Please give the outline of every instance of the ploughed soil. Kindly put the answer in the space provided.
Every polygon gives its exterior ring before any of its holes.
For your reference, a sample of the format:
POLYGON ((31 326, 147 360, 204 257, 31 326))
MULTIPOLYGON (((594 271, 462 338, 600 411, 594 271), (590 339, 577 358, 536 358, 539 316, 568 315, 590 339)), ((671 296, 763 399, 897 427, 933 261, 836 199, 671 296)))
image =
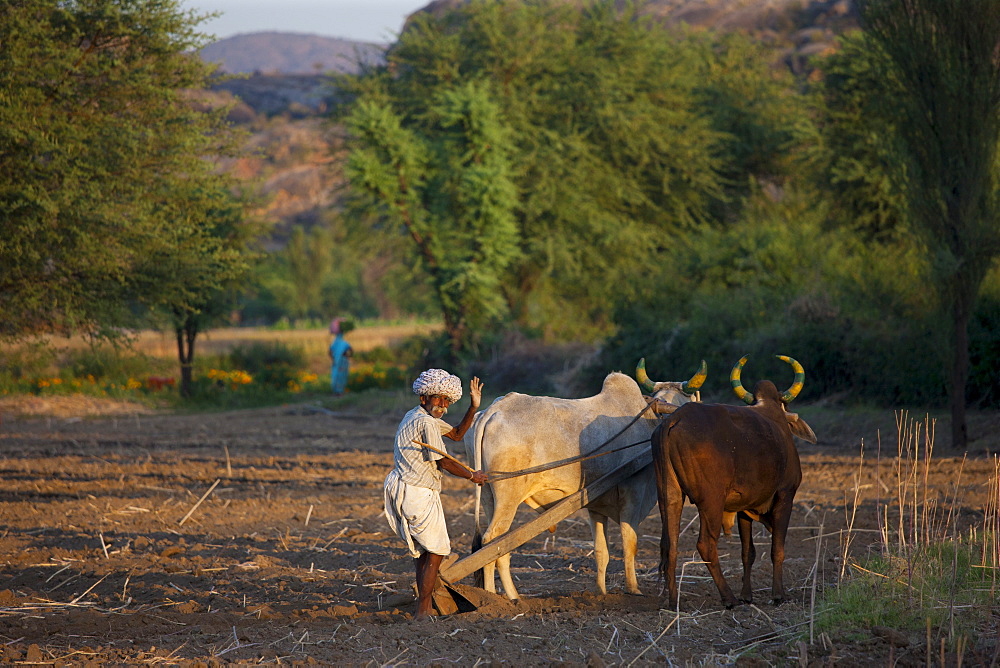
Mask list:
MULTIPOLYGON (((726 610, 694 547, 698 524, 693 506, 686 508, 681 553, 684 564, 679 612, 665 607, 657 571, 660 528, 655 508, 641 526, 638 564, 644 596, 625 595, 619 536, 612 528, 608 595, 596 593, 590 528, 580 512, 516 550, 511 565, 523 599, 515 604, 499 596, 473 595, 476 610, 414 622, 413 563, 383 518, 382 481, 391 464, 392 439, 400 415, 316 410, 305 404, 216 414, 157 414, 126 406, 117 411, 49 410, 22 416, 0 403, 3 486, 0 497, 0 659, 3 665, 224 665, 228 664, 451 665, 922 665, 940 665, 939 639, 881 627, 858 634, 809 634, 813 600, 841 577, 844 553, 841 531, 854 513, 851 553, 858 556, 878 546, 877 517, 897 492, 891 459, 897 444, 883 433, 881 462, 869 446, 876 436, 842 430, 820 436, 820 445, 800 444, 804 473, 787 546, 785 581, 791 601, 777 608, 770 604, 769 536, 756 524, 755 604, 726 610)), ((988 453, 964 459, 938 447, 920 485, 945 508, 957 508, 961 524, 980 527, 995 467, 988 453)), ((455 550, 468 555, 474 532, 472 487, 467 482, 446 476, 444 500, 455 550)), ((724 537, 719 544, 724 570, 737 593, 741 571, 738 537, 724 537)), ((963 665, 989 665, 997 651, 995 629, 966 649, 963 665)), ((517 521, 532 517, 526 507, 517 521)))

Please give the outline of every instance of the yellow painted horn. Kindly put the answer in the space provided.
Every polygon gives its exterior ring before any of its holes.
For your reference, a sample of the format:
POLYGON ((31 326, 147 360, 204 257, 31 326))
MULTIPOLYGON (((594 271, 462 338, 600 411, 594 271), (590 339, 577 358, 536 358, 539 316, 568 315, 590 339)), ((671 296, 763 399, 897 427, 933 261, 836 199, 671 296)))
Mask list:
POLYGON ((645 360, 643 357, 637 365, 635 374, 636 376, 636 380, 643 389, 651 393, 655 391, 655 384, 649 379, 645 369, 645 360))
POLYGON ((749 356, 743 356, 734 366, 730 375, 730 382, 733 389, 738 398, 742 400, 749 405, 754 403, 754 396, 743 387, 740 376, 742 369, 749 356))
POLYGON ((794 375, 793 384, 780 396, 786 405, 796 398, 803 388, 804 384, 804 370, 801 364, 794 359, 787 356, 780 355, 776 355, 777 358, 788 363, 793 367, 794 375))
POLYGON ((707 377, 707 363, 702 359, 700 369, 687 381, 682 386, 681 391, 688 395, 694 394, 696 392, 701 388, 707 377))

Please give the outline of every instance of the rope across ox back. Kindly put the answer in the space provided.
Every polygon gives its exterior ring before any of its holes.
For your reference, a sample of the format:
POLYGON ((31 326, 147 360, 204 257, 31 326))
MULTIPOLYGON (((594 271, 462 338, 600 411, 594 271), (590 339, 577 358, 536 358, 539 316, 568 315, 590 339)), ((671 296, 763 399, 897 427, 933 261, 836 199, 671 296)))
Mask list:
MULTIPOLYGON (((575 463, 612 454, 639 445, 650 442, 649 438, 604 452, 573 457, 513 472, 487 470, 488 482, 492 482, 542 472, 575 463)), ((600 447, 607 445, 608 441, 600 447)))
POLYGON ((648 443, 649 439, 612 449, 605 452, 598 452, 619 437, 639 420, 656 400, 653 396, 646 405, 629 423, 610 438, 589 453, 584 454, 517 471, 487 471, 488 482, 493 482, 541 472, 583 461, 612 454, 644 443, 648 443))

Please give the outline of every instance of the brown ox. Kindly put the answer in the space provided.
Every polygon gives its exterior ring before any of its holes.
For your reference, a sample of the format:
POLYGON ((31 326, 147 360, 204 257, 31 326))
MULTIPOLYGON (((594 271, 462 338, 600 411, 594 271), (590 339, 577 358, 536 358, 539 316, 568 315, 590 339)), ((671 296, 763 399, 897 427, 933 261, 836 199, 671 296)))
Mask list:
POLYGON ((796 491, 801 481, 801 470, 793 434, 815 444, 816 436, 806 422, 785 408, 801 390, 804 376, 801 365, 790 357, 778 356, 795 369, 795 381, 787 392, 780 393, 771 381, 758 381, 752 394, 744 390, 739 378, 746 356, 734 366, 730 380, 738 396, 751 405, 742 407, 717 404, 688 403, 679 407, 653 433, 651 441, 662 527, 660 573, 667 581, 670 605, 677 605, 676 562, 681 513, 685 497, 697 506, 700 518, 700 531, 697 546, 728 609, 738 604, 720 569, 717 542, 725 513, 737 513, 743 568, 743 583, 740 600, 752 603, 751 569, 757 555, 751 536, 752 520, 761 521, 771 534, 772 596, 776 605, 785 599, 782 575, 785 539, 796 491))

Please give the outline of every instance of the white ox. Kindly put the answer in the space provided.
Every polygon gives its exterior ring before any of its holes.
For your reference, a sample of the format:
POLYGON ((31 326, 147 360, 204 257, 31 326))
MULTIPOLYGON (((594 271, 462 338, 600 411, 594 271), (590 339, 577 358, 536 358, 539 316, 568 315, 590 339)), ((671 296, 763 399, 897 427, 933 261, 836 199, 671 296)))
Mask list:
MULTIPOLYGON (((640 454, 659 421, 652 410, 628 426, 649 404, 635 380, 617 371, 606 377, 599 395, 577 400, 511 393, 498 398, 480 414, 465 438, 467 456, 477 469, 492 471, 518 471, 589 453, 602 446, 601 452, 640 442, 645 443, 622 451, 549 470, 492 482, 482 488, 482 504, 488 525, 481 539, 485 544, 509 530, 521 502, 540 512, 640 454), (605 443, 625 428, 610 444, 605 443)), ((597 568, 597 585, 601 593, 606 593, 606 572, 609 559, 606 532, 607 518, 617 521, 621 528, 627 592, 640 595, 635 569, 638 526, 657 502, 655 474, 649 465, 587 505, 593 535, 597 568)), ((706 378, 706 364, 687 382, 651 382, 646 375, 643 359, 637 368, 637 378, 657 399, 674 405, 687 404, 706 378)), ((510 575, 510 553, 483 568, 485 590, 495 593, 494 562, 506 596, 515 601, 519 596, 510 575)), ((477 517, 477 543, 480 537, 477 517)))

